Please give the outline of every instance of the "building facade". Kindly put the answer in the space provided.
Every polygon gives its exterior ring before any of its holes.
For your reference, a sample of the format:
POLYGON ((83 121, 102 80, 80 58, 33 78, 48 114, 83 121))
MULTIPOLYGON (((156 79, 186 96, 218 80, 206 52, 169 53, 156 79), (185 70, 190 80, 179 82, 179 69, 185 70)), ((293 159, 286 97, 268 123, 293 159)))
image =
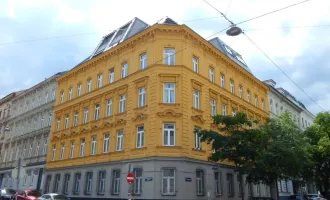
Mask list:
POLYGON ((211 147, 201 141, 194 133, 194 128, 213 129, 211 116, 217 114, 230 115, 240 111, 245 112, 251 119, 255 119, 262 123, 268 118, 267 87, 253 76, 238 53, 218 39, 207 41, 184 25, 179 25, 168 17, 161 22, 151 26, 136 18, 127 24, 105 36, 98 45, 93 54, 77 66, 57 79, 58 84, 53 122, 47 157, 44 192, 64 193, 72 199, 127 199, 129 191, 135 199, 218 199, 241 199, 250 196, 270 196, 270 188, 263 185, 251 186, 245 184, 244 178, 237 175, 230 163, 215 164, 207 161, 207 157, 211 154, 211 147), (130 186, 126 181, 127 172, 134 172, 134 183, 130 186))
POLYGON ((50 128, 52 119, 56 88, 56 82, 55 78, 63 73, 59 73, 55 75, 13 97, 11 100, 11 110, 6 125, 5 137, 1 151, 3 155, 0 161, 0 173, 2 177, 1 183, 2 187, 16 189, 19 182, 18 189, 41 189, 42 181, 46 159, 47 147, 49 140, 50 128), (18 166, 18 160, 21 160, 21 172, 23 172, 19 178, 15 177, 12 177, 12 170, 18 166))
MULTIPOLYGON (((276 82, 271 79, 263 82, 269 87, 268 97, 269 105, 270 118, 276 118, 281 114, 285 112, 289 113, 290 117, 294 122, 303 132, 306 128, 310 126, 314 119, 314 115, 309 112, 304 105, 286 90, 282 88, 276 88, 276 82)), ((277 183, 280 200, 288 200, 290 195, 296 194, 300 194, 304 192, 307 193, 317 193, 315 186, 312 182, 301 187, 301 185, 295 185, 292 180, 281 180, 277 182, 277 183)))

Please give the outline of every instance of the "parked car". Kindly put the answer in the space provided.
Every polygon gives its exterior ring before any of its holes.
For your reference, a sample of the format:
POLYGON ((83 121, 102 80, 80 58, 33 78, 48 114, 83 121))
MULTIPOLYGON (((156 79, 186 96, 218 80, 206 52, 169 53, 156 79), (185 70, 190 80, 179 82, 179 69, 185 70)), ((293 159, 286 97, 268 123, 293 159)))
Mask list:
POLYGON ((21 190, 16 193, 16 200, 36 200, 37 198, 41 196, 40 192, 36 190, 21 190))
POLYGON ((65 196, 66 195, 62 195, 54 193, 48 193, 50 194, 45 194, 38 198, 37 200, 69 200, 71 199, 65 196))
POLYGON ((8 189, 2 188, 4 189, 0 189, 1 190, 0 193, 0 200, 4 200, 15 199, 15 197, 16 191, 12 189, 8 189))
POLYGON ((327 200, 320 194, 309 194, 307 195, 309 200, 327 200))
POLYGON ((305 195, 306 196, 302 195, 300 195, 294 194, 296 195, 291 195, 289 196, 289 200, 308 200, 307 196, 305 195))

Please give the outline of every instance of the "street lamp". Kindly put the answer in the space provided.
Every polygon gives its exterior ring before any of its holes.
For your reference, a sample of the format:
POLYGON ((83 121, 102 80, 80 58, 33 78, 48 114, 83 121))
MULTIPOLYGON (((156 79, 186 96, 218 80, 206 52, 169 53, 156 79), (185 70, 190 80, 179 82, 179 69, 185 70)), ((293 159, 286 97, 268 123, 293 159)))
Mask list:
POLYGON ((237 36, 242 33, 242 29, 238 27, 234 24, 226 31, 226 34, 229 36, 237 36))

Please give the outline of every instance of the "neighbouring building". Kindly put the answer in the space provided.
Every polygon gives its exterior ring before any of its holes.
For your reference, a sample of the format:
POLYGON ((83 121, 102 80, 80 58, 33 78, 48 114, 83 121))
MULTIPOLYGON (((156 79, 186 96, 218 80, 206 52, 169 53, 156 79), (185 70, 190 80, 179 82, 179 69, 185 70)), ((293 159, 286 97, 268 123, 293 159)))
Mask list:
MULTIPOLYGON (((221 194, 223 199, 246 199, 250 196, 270 197, 270 188, 262 184, 253 186, 245 184, 245 178, 237 175, 231 163, 210 163, 207 159, 212 152, 211 147, 201 142, 199 136, 193 133, 195 128, 213 129, 211 116, 216 114, 231 115, 239 111, 245 112, 249 118, 264 123, 268 117, 267 86, 254 77, 241 56, 218 38, 207 41, 187 26, 178 24, 170 18, 165 18, 156 24, 150 26, 137 18, 134 19, 118 29, 104 36, 92 54, 81 63, 57 79, 56 101, 47 158, 44 186, 44 192, 64 193, 72 199, 126 199, 129 191, 134 199, 219 199, 221 194), (134 173, 134 183, 129 187, 126 178, 128 172, 134 173)), ((259 123, 252 125, 257 129, 259 123)))
POLYGON ((52 119, 56 88, 56 78, 64 73, 58 73, 53 76, 30 88, 19 93, 13 93, 10 99, 10 113, 8 110, 5 116, 7 121, 4 125, 5 131, 3 131, 4 139, 1 148, 2 156, 0 162, 1 187, 17 189, 17 181, 16 177, 12 177, 12 170, 18 166, 18 161, 20 158, 22 165, 21 171, 25 172, 22 177, 19 178, 19 184, 18 189, 41 189, 42 181, 46 158, 47 148, 49 140, 50 128, 52 119))
MULTIPOLYGON (((284 112, 288 112, 291 118, 301 130, 304 130, 312 124, 314 119, 314 115, 309 112, 304 105, 286 90, 282 88, 276 88, 276 82, 271 79, 263 82, 269 87, 268 98, 269 104, 270 118, 275 118, 284 112)), ((296 194, 300 194, 304 192, 309 193, 317 193, 316 189, 315 184, 311 183, 301 186, 301 185, 294 184, 292 180, 281 180, 277 182, 277 183, 280 200, 288 200, 290 195, 296 194)))

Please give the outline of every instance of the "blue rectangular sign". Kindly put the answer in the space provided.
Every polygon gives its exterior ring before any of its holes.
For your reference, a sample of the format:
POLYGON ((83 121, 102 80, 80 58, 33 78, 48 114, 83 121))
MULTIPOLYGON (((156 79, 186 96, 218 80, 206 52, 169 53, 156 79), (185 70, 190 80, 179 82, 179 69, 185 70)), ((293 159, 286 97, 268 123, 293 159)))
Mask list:
POLYGON ((151 177, 147 177, 146 176, 145 181, 152 181, 154 179, 151 177))
POLYGON ((193 180, 189 177, 186 177, 185 180, 187 182, 191 182, 193 180))

